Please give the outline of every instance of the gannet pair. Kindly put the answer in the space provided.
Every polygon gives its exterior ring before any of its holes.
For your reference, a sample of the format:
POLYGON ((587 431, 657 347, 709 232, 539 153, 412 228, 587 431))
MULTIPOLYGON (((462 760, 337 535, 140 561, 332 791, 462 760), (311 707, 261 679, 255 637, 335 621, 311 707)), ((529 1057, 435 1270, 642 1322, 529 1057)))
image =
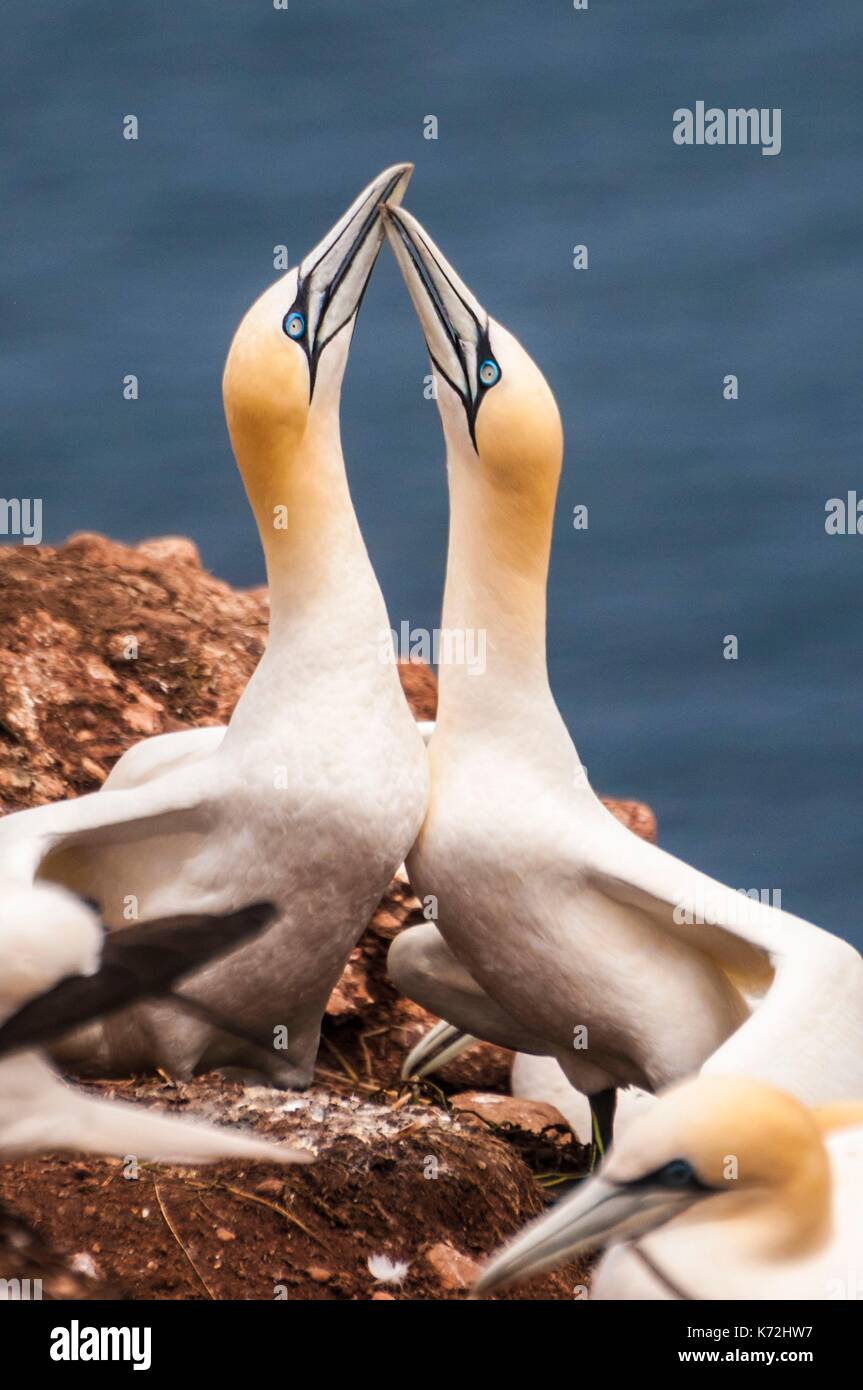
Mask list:
POLYGON ((803 1300, 860 1299, 863 1295, 860 1255, 863 1244, 863 1105, 833 1106, 811 1112, 785 1093, 748 1078, 700 1077, 672 1088, 633 1124, 608 1155, 601 1172, 529 1227, 489 1263, 475 1290, 483 1295, 561 1263, 583 1249, 611 1245, 593 1276, 591 1299, 803 1300))
POLYGON ((782 1086, 808 1104, 863 1095, 863 961, 853 946, 786 912, 746 898, 626 830, 593 793, 549 689, 545 645, 546 589, 553 514, 562 456, 562 430, 555 399, 536 365, 512 335, 486 313, 414 217, 394 205, 387 210, 387 231, 417 312, 431 358, 446 447, 450 500, 450 528, 442 628, 486 634, 486 667, 481 675, 455 662, 440 667, 437 723, 429 745, 431 784, 429 812, 406 866, 418 897, 437 900, 437 923, 411 929, 394 940, 389 970, 398 987, 446 1021, 412 1055, 412 1064, 450 1053, 459 1046, 458 1030, 527 1053, 555 1057, 570 1083, 589 1098, 601 1148, 610 1143, 617 1088, 634 1086, 653 1093, 692 1073, 740 1073, 782 1086))
POLYGON ((160 1067, 177 1077, 222 1064, 262 1065, 276 1085, 305 1086, 312 1078, 323 1008, 349 954, 419 830, 426 805, 428 773, 424 746, 400 686, 396 665, 381 658, 381 635, 391 628, 351 502, 340 440, 340 391, 356 316, 383 239, 379 205, 402 197, 413 166, 402 163, 384 171, 363 192, 317 247, 266 291, 245 315, 229 351, 222 387, 230 438, 260 533, 270 586, 271 620, 268 647, 225 729, 207 728, 153 738, 125 753, 98 793, 8 816, 0 821, 0 885, 55 881, 96 902, 104 921, 116 928, 180 913, 224 914, 258 900, 275 903, 278 919, 262 937, 199 973, 183 991, 246 1032, 271 1039, 267 1056, 206 1021, 158 1004, 143 1004, 76 1034, 54 1052, 65 1062, 98 1072, 160 1067))
POLYGON ((152 923, 146 939, 141 928, 104 936, 100 922, 87 905, 59 888, 40 884, 34 888, 7 891, 0 906, 0 1157, 61 1150, 165 1160, 202 1161, 233 1157, 274 1162, 307 1162, 311 1154, 224 1129, 160 1114, 141 1106, 94 1098, 64 1083, 37 1049, 71 1025, 94 1018, 124 1002, 152 993, 170 994, 174 982, 198 964, 227 951, 266 926, 273 912, 260 904, 221 920, 202 918, 152 923))

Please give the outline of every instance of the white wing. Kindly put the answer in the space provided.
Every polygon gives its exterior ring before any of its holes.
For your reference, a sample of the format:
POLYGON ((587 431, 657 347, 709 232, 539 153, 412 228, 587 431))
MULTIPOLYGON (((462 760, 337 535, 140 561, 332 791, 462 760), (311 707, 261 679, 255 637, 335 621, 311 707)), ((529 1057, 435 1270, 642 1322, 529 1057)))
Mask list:
POLYGON ((191 828, 204 813, 208 780, 199 769, 180 769, 139 787, 120 790, 104 790, 73 799, 37 807, 0 818, 0 882, 22 885, 33 883, 45 855, 60 848, 97 842, 102 844, 128 842, 191 828))
POLYGON ((669 854, 639 839, 611 820, 593 846, 588 871, 593 883, 611 898, 650 915, 657 924, 710 955, 745 993, 753 1008, 751 1015, 705 1063, 703 1072, 745 1074, 778 1085, 808 1104, 863 1096, 863 958, 850 944, 795 916, 750 899, 703 874, 669 854))
POLYGON ((467 1036, 464 1046, 471 1046, 478 1038, 505 1048, 544 1051, 544 1043, 533 1036, 484 991, 450 949, 435 924, 430 922, 416 925, 399 934, 390 945, 386 968, 398 990, 467 1036))
POLYGON ((0 1156, 63 1151, 95 1153, 164 1161, 197 1162, 234 1157, 269 1162, 309 1162, 313 1154, 236 1131, 160 1113, 139 1105, 115 1102, 90 1096, 63 1082, 48 1064, 34 1053, 26 1053, 0 1064, 0 1156))
POLYGON ((112 769, 101 790, 120 790, 140 785, 211 755, 220 745, 226 732, 226 726, 205 726, 156 736, 143 740, 126 750, 112 769))

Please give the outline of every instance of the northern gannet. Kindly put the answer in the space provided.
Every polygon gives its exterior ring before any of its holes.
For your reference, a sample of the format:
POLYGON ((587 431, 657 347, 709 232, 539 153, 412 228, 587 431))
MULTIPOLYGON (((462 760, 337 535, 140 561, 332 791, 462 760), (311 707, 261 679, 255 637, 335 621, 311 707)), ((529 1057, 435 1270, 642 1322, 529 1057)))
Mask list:
POLYGON ((154 992, 169 993, 175 981, 201 962, 227 950, 264 927, 273 914, 267 906, 253 906, 222 920, 201 919, 176 923, 152 923, 148 940, 134 930, 106 935, 91 908, 63 890, 48 884, 5 892, 0 910, 0 1156, 5 1158, 58 1150, 173 1160, 206 1161, 232 1157, 273 1162, 308 1162, 311 1154, 216 1126, 166 1116, 139 1106, 92 1097, 65 1083, 37 1049, 65 1027, 92 1019, 131 1000, 154 992))
MULTIPOLYGON (((556 1058, 546 1055, 547 1044, 541 1037, 523 1027, 482 991, 467 970, 462 967, 432 923, 423 923, 399 934, 389 948, 387 970, 398 991, 418 1001, 428 1012, 446 1017, 426 1033, 408 1053, 401 1068, 402 1080, 431 1075, 481 1040, 513 1051, 509 1089, 514 1097, 544 1102, 558 1109, 581 1144, 603 1146, 607 1136, 599 1136, 588 1098, 570 1083, 556 1058)), ((655 1102, 655 1096, 634 1086, 619 1093, 614 1112, 614 1131, 619 1136, 634 1118, 655 1102)))
POLYGON ((579 1250, 613 1245, 596 1269, 590 1295, 592 1299, 819 1300, 863 1297, 858 1263, 863 1242, 863 1105, 810 1111, 786 1093, 747 1078, 711 1076, 680 1083, 660 1097, 614 1145, 601 1171, 525 1230, 489 1262, 474 1291, 483 1295, 564 1262, 579 1250))
MULTIPOLYGON (((268 646, 225 731, 206 729, 158 738, 131 751, 98 793, 8 816, 0 822, 0 884, 54 880, 97 902, 103 918, 112 928, 182 913, 222 914, 256 899, 275 903, 279 918, 264 936, 198 974, 183 991, 238 1027, 273 1040, 266 1073, 279 1086, 305 1086, 311 1081, 324 1006, 349 954, 416 835, 426 806, 428 773, 424 746, 400 686, 395 663, 382 659, 382 637, 391 627, 351 502, 340 441, 339 396, 356 314, 383 239, 379 209, 382 198, 401 199, 413 166, 400 164, 385 171, 369 185, 317 247, 264 293, 244 316, 228 354, 223 386, 229 433, 265 550, 272 618, 268 646)), ((203 1020, 147 1003, 65 1040, 54 1052, 65 1062, 96 1071, 160 1066, 180 1078, 206 1066, 261 1063, 261 1056, 203 1020)))
MULTIPOLYGON (((450 500, 450 529, 442 628, 485 633, 487 662, 481 674, 456 661, 441 664, 437 721, 429 746, 431 789, 428 815, 406 865, 417 896, 436 901, 439 936, 433 923, 401 934, 392 947, 393 975, 416 998, 468 1033, 556 1059, 571 1083, 590 1098, 601 1145, 609 1143, 616 1088, 634 1086, 653 1093, 697 1071, 744 1073, 783 1087, 808 1103, 863 1094, 863 960, 851 945, 794 916, 742 896, 626 830, 595 796, 549 689, 545 645, 546 586, 554 507, 562 456, 562 429, 555 400, 539 369, 512 335, 488 315, 414 217, 396 206, 387 209, 386 230, 413 300, 431 357, 446 447, 450 500)), ((445 1049, 458 1041, 440 1029, 434 1045, 445 1049)))

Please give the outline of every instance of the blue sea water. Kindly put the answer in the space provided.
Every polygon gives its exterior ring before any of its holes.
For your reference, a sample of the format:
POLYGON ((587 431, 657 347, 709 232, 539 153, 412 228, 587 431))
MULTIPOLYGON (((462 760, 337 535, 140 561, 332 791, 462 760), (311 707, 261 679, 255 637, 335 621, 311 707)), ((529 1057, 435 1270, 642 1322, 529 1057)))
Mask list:
MULTIPOLYGON (((106 0, 6 0, 0 74, 0 176, 4 207, 0 289, 1 495, 43 498, 46 541, 85 527, 130 540, 168 532, 194 536, 209 567, 236 585, 262 580, 260 550, 230 454, 221 411, 220 374, 234 325, 271 278, 275 243, 301 256, 381 166, 408 158, 417 165, 408 201, 492 314, 520 336, 555 388, 568 435, 550 590, 550 663, 554 690, 597 789, 646 798, 658 812, 663 844, 737 887, 781 890, 782 904, 863 944, 860 813, 863 798, 861 536, 826 536, 825 501, 863 487, 860 447, 861 86, 863 10, 858 1, 593 0, 580 12, 567 0, 363 0, 292 0, 283 12, 266 0, 149 0, 117 5, 106 0), (671 113, 702 98, 708 105, 782 108, 782 153, 769 158, 752 148, 675 146, 671 113), (122 400, 124 374, 140 376, 140 400, 122 400), (574 505, 589 506, 589 530, 572 530, 574 505), (572 269, 572 247, 589 246, 589 270, 572 269), (139 141, 122 139, 122 118, 138 115, 139 141), (739 376, 740 400, 723 400, 725 374, 739 376), (739 660, 723 660, 724 635, 739 637, 739 660), (422 138, 426 115, 438 116, 439 139, 422 138)), ((427 364, 401 279, 385 254, 362 309, 344 393, 344 437, 355 501, 394 621, 432 628, 438 622, 447 519, 439 422, 421 387, 427 364)))

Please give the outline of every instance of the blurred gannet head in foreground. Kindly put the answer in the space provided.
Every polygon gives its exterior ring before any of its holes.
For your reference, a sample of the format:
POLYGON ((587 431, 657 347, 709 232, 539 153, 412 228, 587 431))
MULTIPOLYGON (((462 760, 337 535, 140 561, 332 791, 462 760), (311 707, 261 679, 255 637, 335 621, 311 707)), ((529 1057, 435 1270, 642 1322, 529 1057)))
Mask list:
POLYGON ((665 1226, 661 1265, 672 1282, 685 1255, 689 1272, 694 1238, 705 1265, 715 1258, 720 1239, 732 1277, 736 1270, 745 1281, 747 1268, 793 1265, 830 1239, 831 1169, 817 1114, 780 1090, 750 1079, 716 1076, 696 1078, 671 1088, 634 1121, 610 1153, 600 1172, 571 1196, 527 1228, 489 1263, 477 1283, 475 1294, 484 1295, 547 1270, 588 1249, 634 1241, 665 1226))

